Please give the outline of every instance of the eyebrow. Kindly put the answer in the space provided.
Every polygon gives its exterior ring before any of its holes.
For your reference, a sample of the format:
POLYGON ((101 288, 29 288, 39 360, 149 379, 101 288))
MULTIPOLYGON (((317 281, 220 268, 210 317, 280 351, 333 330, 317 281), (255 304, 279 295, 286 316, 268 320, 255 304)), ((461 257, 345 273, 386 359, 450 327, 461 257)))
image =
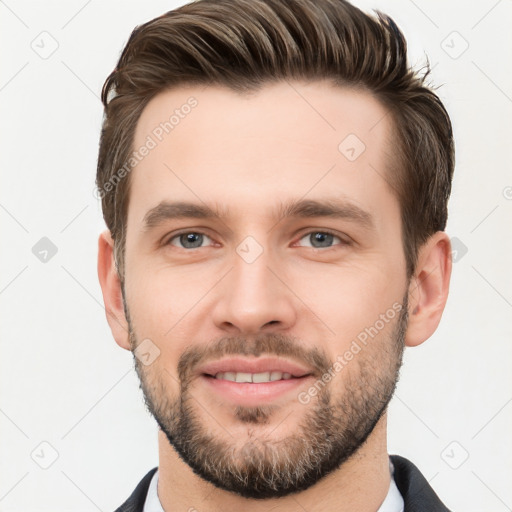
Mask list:
MULTIPOLYGON (((344 199, 303 200, 292 200, 278 205, 274 211, 274 218, 278 221, 287 218, 310 218, 323 217, 348 220, 356 223, 369 230, 374 229, 374 221, 372 215, 358 206, 344 199)), ((217 207, 211 208, 204 204, 180 201, 162 201, 146 213, 143 219, 143 231, 148 231, 170 220, 194 218, 207 220, 214 219, 229 219, 229 210, 217 207)))

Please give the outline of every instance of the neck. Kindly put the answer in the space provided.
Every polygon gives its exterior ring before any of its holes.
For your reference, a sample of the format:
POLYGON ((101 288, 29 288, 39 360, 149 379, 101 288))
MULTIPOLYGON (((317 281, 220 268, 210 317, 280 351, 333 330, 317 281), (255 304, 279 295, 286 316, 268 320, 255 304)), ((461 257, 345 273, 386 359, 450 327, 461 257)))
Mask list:
POLYGON ((222 510, 226 512, 237 512, 241 510, 248 512, 263 512, 271 509, 276 512, 295 511, 299 508, 313 512, 332 510, 343 512, 357 510, 361 512, 376 512, 386 497, 390 483, 389 461, 386 440, 386 416, 384 414, 367 440, 354 455, 338 469, 325 477, 309 489, 286 497, 262 500, 247 499, 218 488, 200 478, 191 469, 178 455, 168 441, 164 433, 159 430, 159 470, 158 495, 165 512, 172 512, 185 510, 207 512, 222 510))

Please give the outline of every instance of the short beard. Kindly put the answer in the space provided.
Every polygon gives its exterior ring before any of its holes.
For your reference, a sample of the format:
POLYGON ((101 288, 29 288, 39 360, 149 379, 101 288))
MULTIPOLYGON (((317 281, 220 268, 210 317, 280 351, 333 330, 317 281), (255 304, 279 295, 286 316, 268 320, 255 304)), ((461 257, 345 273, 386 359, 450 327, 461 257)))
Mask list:
MULTIPOLYGON (((308 489, 330 473, 341 467, 364 443, 387 408, 397 384, 402 360, 408 317, 406 295, 390 336, 369 341, 354 358, 349 369, 343 368, 344 379, 340 382, 340 376, 320 390, 297 427, 296 432, 282 439, 271 440, 250 430, 248 441, 240 448, 211 434, 197 413, 200 406, 188 390, 194 370, 200 362, 229 354, 257 356, 263 354, 294 356, 317 369, 320 376, 334 366, 318 348, 306 352, 287 337, 277 334, 259 335, 251 345, 245 337, 224 338, 207 353, 196 347, 187 350, 180 358, 178 369, 180 388, 179 396, 173 400, 164 384, 165 380, 147 368, 134 356, 134 362, 147 408, 175 450, 198 476, 217 487, 246 498, 265 499, 282 497, 308 489), (332 398, 333 384, 343 385, 343 393, 332 398)), ((269 405, 251 407, 239 406, 234 408, 234 414, 238 421, 252 425, 267 424, 277 406, 269 405)), ((139 345, 129 320, 132 347, 139 345)))

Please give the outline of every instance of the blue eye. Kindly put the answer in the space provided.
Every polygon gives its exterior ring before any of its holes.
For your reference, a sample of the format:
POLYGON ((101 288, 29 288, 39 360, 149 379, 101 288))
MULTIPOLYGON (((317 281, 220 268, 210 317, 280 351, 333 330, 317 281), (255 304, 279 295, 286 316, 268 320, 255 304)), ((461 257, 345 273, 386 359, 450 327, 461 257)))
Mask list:
POLYGON ((332 247, 335 239, 342 243, 341 238, 329 232, 323 231, 315 231, 307 234, 300 239, 300 241, 305 240, 309 241, 309 245, 300 245, 303 246, 317 248, 328 248, 332 247))
POLYGON ((182 248, 187 249, 191 249, 200 248, 205 240, 206 239, 212 241, 208 236, 201 233, 195 232, 188 232, 177 235, 173 237, 169 240, 169 244, 182 248))
MULTIPOLYGON (((299 246, 320 249, 324 248, 327 249, 335 247, 337 245, 347 245, 350 243, 345 241, 335 234, 328 231, 311 231, 303 236, 298 243, 299 246)), ((208 236, 199 232, 191 231, 178 234, 169 239, 168 244, 183 249, 196 249, 207 246, 212 244, 212 239, 208 236)))

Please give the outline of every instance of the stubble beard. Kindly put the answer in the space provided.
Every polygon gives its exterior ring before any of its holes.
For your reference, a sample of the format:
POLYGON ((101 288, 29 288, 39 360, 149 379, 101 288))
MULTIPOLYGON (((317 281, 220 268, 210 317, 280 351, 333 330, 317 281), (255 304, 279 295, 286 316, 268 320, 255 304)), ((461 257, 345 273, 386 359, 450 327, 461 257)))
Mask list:
MULTIPOLYGON (((270 425, 277 406, 272 404, 254 407, 236 406, 233 413, 236 420, 247 425, 247 441, 241 446, 229 432, 222 432, 222 437, 213 434, 197 412, 205 413, 209 423, 216 423, 203 409, 194 398, 191 389, 193 370, 208 355, 256 355, 262 354, 300 356, 318 369, 321 376, 334 365, 318 348, 307 353, 287 337, 278 334, 260 335, 250 345, 245 338, 224 338, 207 354, 196 348, 190 349, 180 357, 178 365, 180 392, 177 397, 171 396, 165 384, 169 379, 145 366, 134 356, 134 362, 146 405, 171 445, 183 460, 201 478, 219 488, 246 498, 263 499, 283 497, 308 489, 347 461, 364 443, 387 408, 396 386, 402 361, 407 320, 407 296, 404 296, 402 307, 387 339, 375 339, 369 342, 329 384, 319 388, 318 395, 298 413, 297 429, 285 438, 273 439, 271 435, 261 435, 261 425, 270 425), (343 392, 333 393, 333 387, 343 385, 343 392)), ((129 320, 132 348, 139 343, 129 320)))

